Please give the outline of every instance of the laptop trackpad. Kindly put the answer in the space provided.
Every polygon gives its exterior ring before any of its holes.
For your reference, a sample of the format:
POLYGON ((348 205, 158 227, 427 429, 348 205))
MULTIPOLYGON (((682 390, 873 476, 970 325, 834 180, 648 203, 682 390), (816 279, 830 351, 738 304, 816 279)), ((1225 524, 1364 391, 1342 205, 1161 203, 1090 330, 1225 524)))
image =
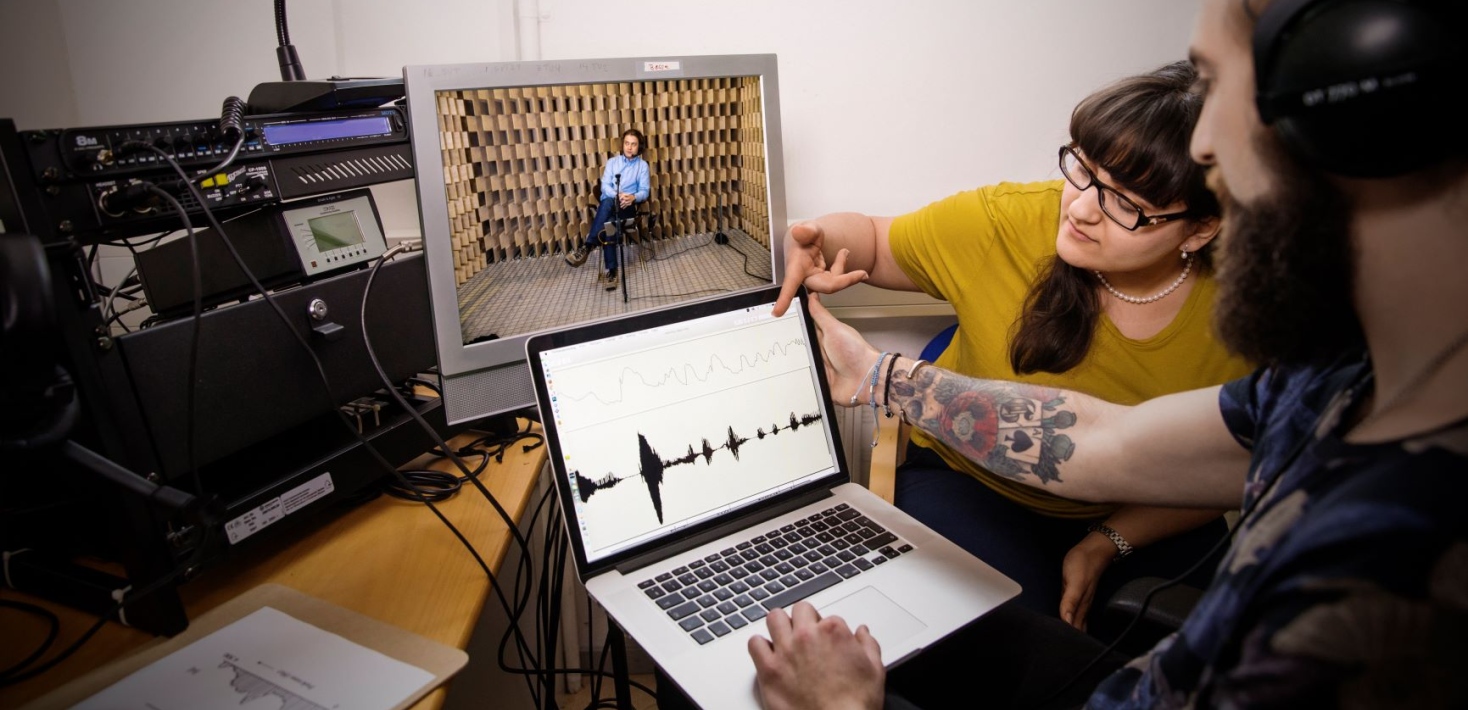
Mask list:
POLYGON ((885 646, 893 645, 926 628, 925 624, 873 587, 869 586, 818 609, 823 617, 840 616, 854 632, 858 626, 865 624, 876 639, 885 646))

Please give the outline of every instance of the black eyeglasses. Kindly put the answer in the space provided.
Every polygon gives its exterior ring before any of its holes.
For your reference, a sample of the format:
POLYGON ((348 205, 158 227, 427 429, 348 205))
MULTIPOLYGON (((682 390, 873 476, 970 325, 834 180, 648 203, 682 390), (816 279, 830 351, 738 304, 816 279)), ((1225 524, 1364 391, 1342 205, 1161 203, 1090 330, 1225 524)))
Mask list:
POLYGON ((1151 226, 1178 219, 1192 216, 1192 210, 1156 215, 1148 215, 1134 202, 1122 194, 1115 188, 1099 180, 1084 163, 1071 145, 1062 145, 1059 151, 1059 163, 1062 174, 1076 188, 1083 191, 1093 186, 1098 190, 1100 207, 1108 217, 1129 231, 1134 231, 1143 226, 1151 226))

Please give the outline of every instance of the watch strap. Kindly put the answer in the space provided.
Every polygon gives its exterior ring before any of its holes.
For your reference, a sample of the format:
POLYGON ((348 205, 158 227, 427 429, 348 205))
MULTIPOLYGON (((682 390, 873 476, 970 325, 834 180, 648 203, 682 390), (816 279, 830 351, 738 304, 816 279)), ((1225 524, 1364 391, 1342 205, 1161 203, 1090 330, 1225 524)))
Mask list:
POLYGON ((1103 523, 1094 523, 1089 527, 1089 531, 1099 533, 1107 537, 1116 546, 1118 551, 1115 559, 1121 559, 1130 555, 1134 550, 1133 546, 1117 531, 1103 523))

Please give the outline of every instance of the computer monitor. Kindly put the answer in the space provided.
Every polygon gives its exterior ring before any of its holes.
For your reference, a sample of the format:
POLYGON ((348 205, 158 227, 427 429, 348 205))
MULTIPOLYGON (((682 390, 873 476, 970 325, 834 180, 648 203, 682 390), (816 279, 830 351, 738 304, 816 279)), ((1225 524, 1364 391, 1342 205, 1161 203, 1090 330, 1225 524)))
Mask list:
POLYGON ((768 285, 782 279, 785 213, 776 58, 773 54, 620 58, 406 66, 404 76, 431 303, 446 413, 451 424, 535 406, 524 350, 525 339, 536 332, 768 285), (641 155, 649 169, 651 188, 636 220, 615 220, 598 235, 590 235, 604 167, 622 149, 625 130, 638 129, 647 139, 641 155), (590 237, 597 247, 579 269, 565 259, 590 237), (606 249, 618 249, 620 270, 615 281, 603 278, 606 249))

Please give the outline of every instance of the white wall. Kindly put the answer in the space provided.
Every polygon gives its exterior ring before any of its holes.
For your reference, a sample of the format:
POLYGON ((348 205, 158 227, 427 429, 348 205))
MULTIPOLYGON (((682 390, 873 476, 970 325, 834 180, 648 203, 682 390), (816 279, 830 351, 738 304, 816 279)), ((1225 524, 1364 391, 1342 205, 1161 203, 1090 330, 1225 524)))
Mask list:
POLYGON ((1003 179, 1036 179, 1051 176, 1056 148, 1064 140, 1070 109, 1080 98, 1106 81, 1185 56, 1188 34, 1197 4, 1195 0, 1017 0, 744 0, 738 3, 643 0, 619 13, 636 21, 612 23, 607 4, 576 0, 538 0, 543 17, 542 58, 771 52, 779 54, 788 213, 794 219, 847 208, 888 215, 909 210, 959 190, 1003 179))
MULTIPOLYGON (((900 3, 889 0, 641 0, 633 4, 571 0, 296 0, 288 3, 290 37, 309 77, 399 75, 403 64, 661 55, 773 52, 779 55, 788 216, 795 220, 841 209, 895 215, 960 190, 1004 179, 1053 178, 1055 147, 1064 140, 1070 109, 1082 96, 1109 80, 1183 57, 1198 0, 912 0, 900 3)), ((0 116, 14 117, 21 129, 195 119, 214 116, 227 95, 246 97, 255 84, 279 79, 271 0, 0 0, 0 116)), ((416 199, 409 182, 376 189, 390 237, 417 233, 416 199)))

